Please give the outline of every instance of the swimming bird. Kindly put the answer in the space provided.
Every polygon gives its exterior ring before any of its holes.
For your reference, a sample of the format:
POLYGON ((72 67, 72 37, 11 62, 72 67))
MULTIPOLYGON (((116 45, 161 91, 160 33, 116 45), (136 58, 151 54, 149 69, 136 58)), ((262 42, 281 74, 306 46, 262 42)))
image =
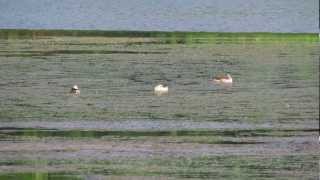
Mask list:
POLYGON ((158 95, 160 95, 168 93, 168 86, 162 85, 164 84, 160 84, 154 87, 154 93, 158 95))
POLYGON ((70 93, 76 95, 80 95, 80 91, 77 85, 75 85, 71 88, 70 93))
POLYGON ((214 77, 212 81, 216 83, 232 83, 233 81, 233 80, 230 74, 225 75, 227 76, 220 76, 214 77))

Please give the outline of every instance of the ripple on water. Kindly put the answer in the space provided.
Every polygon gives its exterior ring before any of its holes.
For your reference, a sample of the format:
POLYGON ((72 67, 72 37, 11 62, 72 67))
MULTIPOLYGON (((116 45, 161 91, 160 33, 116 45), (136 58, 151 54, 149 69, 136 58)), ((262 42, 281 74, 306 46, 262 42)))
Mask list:
POLYGON ((182 33, 180 37, 164 33, 165 41, 157 42, 148 38, 72 37, 48 37, 44 39, 33 38, 26 43, 18 38, 0 39, 0 128, 0 179, 11 176, 16 179, 22 177, 65 178, 58 171, 97 176, 120 175, 143 175, 188 178, 213 179, 218 177, 230 179, 264 178, 302 179, 306 177, 314 180, 318 173, 317 155, 319 151, 318 140, 318 104, 318 57, 313 54, 319 50, 319 44, 314 42, 290 41, 274 41, 262 42, 250 37, 248 41, 237 39, 233 41, 226 41, 220 37, 219 42, 211 39, 214 34, 202 34, 200 39, 192 39, 196 34, 182 33), (230 73, 234 79, 234 83, 229 87, 208 83, 214 75, 230 73), (165 96, 154 96, 153 87, 159 83, 167 83, 171 91, 165 96), (73 84, 79 84, 82 94, 77 97, 69 96, 68 92, 73 84), (18 172, 27 173, 20 176, 18 172))

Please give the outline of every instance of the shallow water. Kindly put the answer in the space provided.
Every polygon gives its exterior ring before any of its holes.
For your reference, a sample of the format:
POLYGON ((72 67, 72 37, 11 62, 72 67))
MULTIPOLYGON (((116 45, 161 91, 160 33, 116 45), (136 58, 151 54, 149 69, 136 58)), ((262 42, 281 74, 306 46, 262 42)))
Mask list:
POLYGON ((232 179, 272 179, 276 178, 291 179, 314 179, 318 177, 319 165, 318 125, 319 117, 319 41, 306 39, 288 37, 284 39, 275 36, 254 38, 248 33, 246 38, 234 36, 209 34, 204 36, 190 33, 186 38, 163 33, 153 35, 125 34, 110 36, 101 36, 101 32, 91 32, 90 36, 51 35, 53 32, 24 34, 12 32, 0 34, 0 179, 101 179, 105 178, 122 179, 211 179, 215 178, 232 179), (209 81, 214 75, 229 73, 233 76, 234 82, 231 86, 213 84, 209 81), (169 95, 155 96, 152 88, 159 83, 166 83, 169 87, 169 95), (80 86, 81 96, 73 96, 68 93, 73 84, 80 86))

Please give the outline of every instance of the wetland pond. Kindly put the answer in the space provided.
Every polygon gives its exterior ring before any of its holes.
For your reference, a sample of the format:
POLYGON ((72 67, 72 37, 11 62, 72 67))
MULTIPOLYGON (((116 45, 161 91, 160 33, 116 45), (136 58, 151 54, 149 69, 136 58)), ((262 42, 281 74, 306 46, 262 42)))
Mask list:
POLYGON ((228 33, 156 32, 136 32, 13 30, 0 30, 0 179, 34 179, 38 180, 51 179, 261 179, 317 179, 319 174, 319 62, 320 50, 318 34, 228 33), (230 73, 234 82, 231 86, 212 84, 209 80, 216 75, 230 73), (169 86, 169 93, 161 96, 154 95, 152 87, 162 82, 169 86), (69 95, 70 88, 76 83, 81 91, 80 97, 69 95))

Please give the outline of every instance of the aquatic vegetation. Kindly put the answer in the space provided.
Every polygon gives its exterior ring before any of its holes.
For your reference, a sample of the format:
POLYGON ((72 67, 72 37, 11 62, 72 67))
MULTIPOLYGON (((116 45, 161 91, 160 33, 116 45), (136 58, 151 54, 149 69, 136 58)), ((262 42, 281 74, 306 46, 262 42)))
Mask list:
POLYGON ((150 42, 154 43, 158 42, 172 44, 180 44, 203 43, 223 43, 264 42, 275 42, 298 41, 315 42, 319 42, 319 38, 317 33, 279 33, 257 32, 254 33, 240 32, 227 33, 223 32, 173 32, 149 31, 116 31, 82 30, 44 30, 10 29, 0 29, 0 38, 7 39, 39 38, 44 37, 108 37, 112 38, 116 37, 135 38, 153 38, 154 42, 152 41, 150 42))

